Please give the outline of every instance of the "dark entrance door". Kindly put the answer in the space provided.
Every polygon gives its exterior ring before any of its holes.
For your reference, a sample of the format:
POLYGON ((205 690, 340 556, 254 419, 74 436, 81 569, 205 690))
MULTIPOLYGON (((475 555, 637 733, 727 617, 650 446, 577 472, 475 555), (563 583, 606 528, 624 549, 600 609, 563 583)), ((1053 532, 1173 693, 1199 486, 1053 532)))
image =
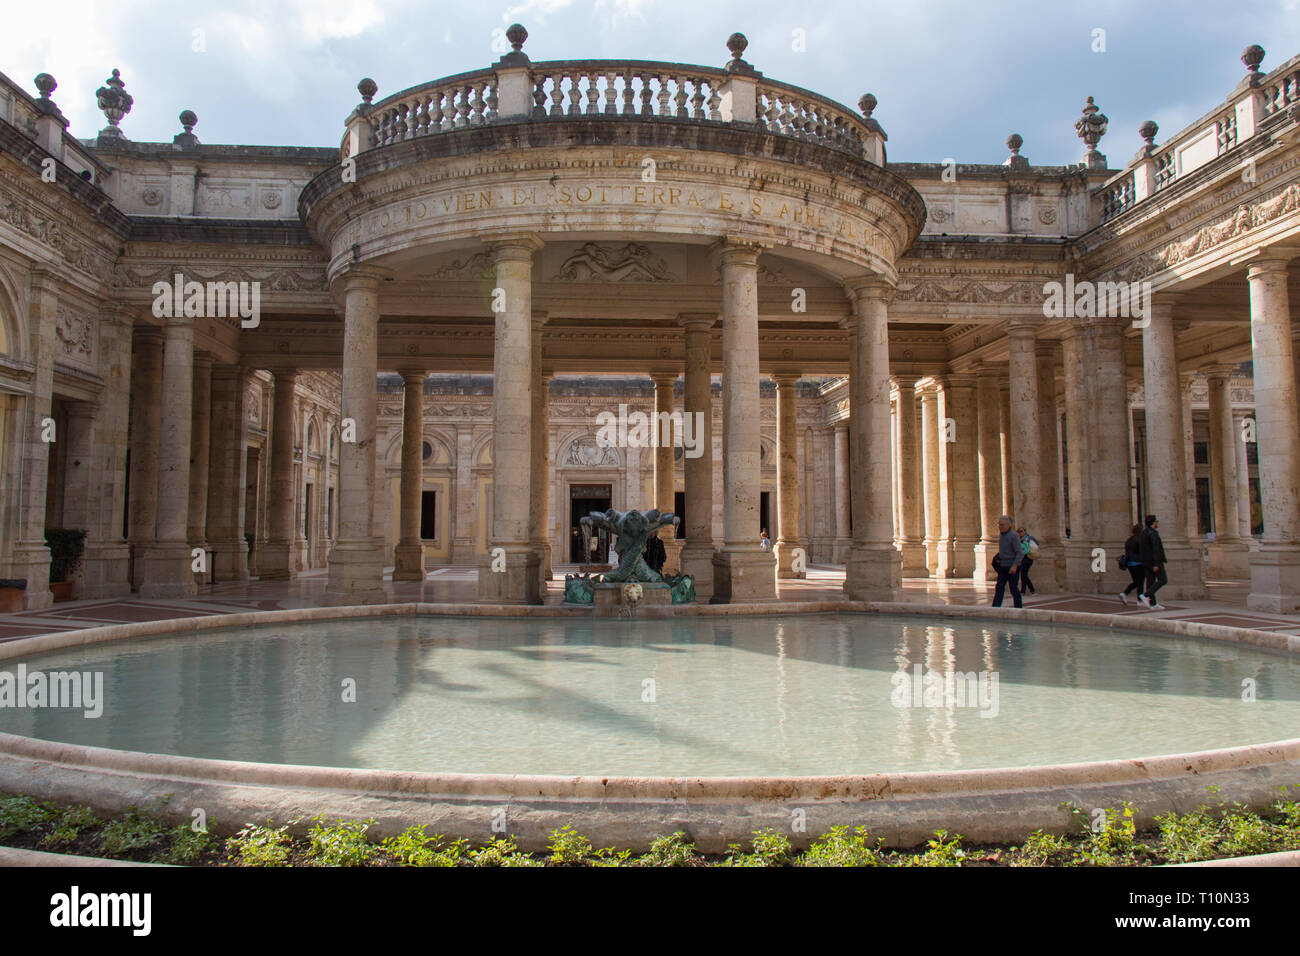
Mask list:
POLYGON ((608 484, 598 485, 570 485, 570 562, 577 564, 606 563, 610 543, 606 532, 602 532, 592 538, 593 551, 583 552, 584 542, 579 520, 592 512, 603 512, 611 508, 612 486, 608 484))

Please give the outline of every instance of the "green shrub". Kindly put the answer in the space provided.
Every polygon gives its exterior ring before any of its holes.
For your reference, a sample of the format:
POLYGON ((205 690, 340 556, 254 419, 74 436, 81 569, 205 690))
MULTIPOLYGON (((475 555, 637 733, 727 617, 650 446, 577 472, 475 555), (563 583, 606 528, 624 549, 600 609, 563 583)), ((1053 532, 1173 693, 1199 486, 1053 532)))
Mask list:
POLYGON ((750 853, 743 852, 739 844, 731 844, 728 848, 728 856, 723 865, 742 867, 779 867, 791 864, 792 847, 788 839, 776 829, 766 828, 752 833, 752 849, 750 853))
POLYGON ((549 862, 553 865, 584 865, 588 863, 593 847, 590 841, 584 836, 578 833, 570 825, 566 825, 552 832, 551 837, 549 862))
POLYGON ((320 816, 313 819, 314 825, 308 834, 307 858, 313 865, 337 867, 366 865, 374 856, 377 850, 367 839, 367 831, 376 822, 372 819, 364 821, 351 821, 337 820, 331 825, 324 824, 320 816))
POLYGON ((1020 856, 1012 860, 1012 866, 1039 867, 1053 865, 1069 865, 1073 860, 1073 847, 1067 836, 1048 834, 1039 829, 1029 836, 1020 847, 1020 856))
POLYGON ((40 802, 28 796, 19 795, 0 797, 0 841, 9 839, 12 835, 28 831, 49 822, 57 816, 57 812, 52 805, 40 802))
POLYGON ((966 857, 966 852, 961 847, 962 835, 956 835, 950 841, 946 830, 935 831, 935 839, 927 840, 927 849, 921 853, 909 857, 903 865, 910 867, 956 867, 961 866, 966 857))
POLYGON ((1104 866, 1135 865, 1143 861, 1148 855, 1148 850, 1136 840, 1135 807, 1125 800, 1118 811, 1114 808, 1104 808, 1102 825, 1095 830, 1084 811, 1076 807, 1070 810, 1084 826, 1085 838, 1078 847, 1076 861, 1082 865, 1104 866))
POLYGON ((50 583, 66 582, 74 574, 81 562, 87 531, 79 529, 45 529, 45 539, 51 553, 50 576, 50 583))
POLYGON ((683 831, 677 831, 672 834, 658 837, 651 842, 649 851, 637 859, 637 864, 643 866, 669 867, 676 866, 692 866, 697 860, 694 844, 686 839, 683 831))
POLYGON ((170 830, 171 846, 158 855, 158 861, 174 865, 188 865, 198 860, 201 856, 217 847, 217 843, 208 832, 195 832, 190 824, 180 824, 170 830))
POLYGON ((540 862, 520 851, 512 837, 497 837, 485 846, 470 852, 469 859, 476 866, 526 867, 544 865, 540 862))
POLYGON ((54 848, 62 847, 74 842, 81 833, 102 823, 91 807, 82 806, 66 807, 54 821, 53 829, 41 840, 43 846, 54 848))
POLYGON ((466 861, 465 854, 468 842, 462 838, 441 846, 445 838, 442 834, 426 835, 425 827, 412 825, 399 834, 385 839, 380 848, 394 859, 403 865, 423 867, 439 867, 456 866, 466 861))
POLYGON ((809 848, 798 860, 799 865, 818 867, 846 867, 879 866, 884 864, 877 852, 882 840, 873 848, 867 844, 867 828, 863 826, 856 827, 851 834, 847 825, 834 826, 819 840, 813 842, 809 848))
POLYGON ((122 819, 109 821, 103 828, 100 834, 100 843, 103 853, 109 857, 118 857, 137 850, 147 849, 163 844, 168 834, 168 829, 162 822, 151 816, 131 807, 122 819))
POLYGON ((291 841, 288 825, 278 828, 271 828, 269 819, 266 826, 248 824, 226 842, 228 857, 243 866, 288 866, 291 841))

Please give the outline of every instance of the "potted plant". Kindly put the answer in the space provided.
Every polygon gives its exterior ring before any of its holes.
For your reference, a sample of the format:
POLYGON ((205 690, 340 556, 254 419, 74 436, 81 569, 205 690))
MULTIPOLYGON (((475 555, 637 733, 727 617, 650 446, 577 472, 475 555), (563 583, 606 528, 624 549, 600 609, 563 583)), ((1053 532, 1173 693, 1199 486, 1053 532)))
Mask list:
POLYGON ((10 612, 23 610, 23 593, 27 584, 26 579, 0 579, 0 612, 10 612))
POLYGON ((50 588, 55 602, 71 600, 73 584, 72 578, 80 566, 87 532, 81 529, 47 529, 45 533, 46 542, 51 551, 50 588))

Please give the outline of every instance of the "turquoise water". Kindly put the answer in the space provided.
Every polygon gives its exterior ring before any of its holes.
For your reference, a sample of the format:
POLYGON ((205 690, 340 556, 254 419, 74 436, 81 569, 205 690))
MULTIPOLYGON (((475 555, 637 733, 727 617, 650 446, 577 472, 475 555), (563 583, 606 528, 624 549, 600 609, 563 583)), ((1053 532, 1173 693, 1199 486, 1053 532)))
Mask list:
MULTIPOLYGON (((374 619, 246 628, 86 647, 24 661, 29 670, 103 671, 103 716, 87 719, 81 710, 0 708, 0 731, 93 746, 248 761, 421 771, 614 775, 806 775, 1007 767, 1175 753, 1300 737, 1300 664, 1282 654, 1211 642, 1052 626, 996 626, 930 619, 827 614, 657 621, 462 618, 374 619), (967 673, 985 696, 944 694, 942 685, 910 706, 912 690, 953 671, 967 673), (1242 701, 1244 679, 1254 681, 1256 702, 1242 701), (355 682, 355 701, 345 701, 347 682, 355 682)), ((0 671, 17 672, 13 660, 0 663, 0 671)))

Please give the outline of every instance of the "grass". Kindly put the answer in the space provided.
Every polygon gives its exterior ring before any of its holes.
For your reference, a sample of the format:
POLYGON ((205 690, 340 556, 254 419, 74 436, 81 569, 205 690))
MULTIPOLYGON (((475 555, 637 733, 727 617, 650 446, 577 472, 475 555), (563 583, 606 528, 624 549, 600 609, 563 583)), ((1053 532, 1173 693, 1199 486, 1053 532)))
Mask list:
POLYGON ((939 830, 923 847, 888 849, 864 827, 834 826, 802 850, 795 849, 787 835, 769 827, 755 831, 747 843, 730 845, 724 855, 701 854, 683 831, 656 836, 645 853, 615 848, 599 848, 569 824, 552 832, 547 850, 533 853, 522 851, 512 836, 501 835, 478 847, 414 826, 377 842, 370 837, 375 820, 353 821, 312 818, 310 827, 296 833, 297 819, 283 826, 249 823, 223 842, 187 824, 173 825, 137 806, 107 820, 88 807, 42 802, 27 796, 0 794, 0 845, 144 862, 214 866, 607 867, 611 866, 706 867, 937 867, 1004 866, 1137 867, 1300 849, 1300 802, 1287 798, 1285 786, 1281 798, 1260 811, 1223 801, 1182 814, 1171 812, 1157 816, 1150 827, 1137 828, 1138 809, 1130 804, 1090 811, 1063 804, 1066 833, 1033 832, 1018 844, 990 845, 968 844, 961 835, 939 830))

